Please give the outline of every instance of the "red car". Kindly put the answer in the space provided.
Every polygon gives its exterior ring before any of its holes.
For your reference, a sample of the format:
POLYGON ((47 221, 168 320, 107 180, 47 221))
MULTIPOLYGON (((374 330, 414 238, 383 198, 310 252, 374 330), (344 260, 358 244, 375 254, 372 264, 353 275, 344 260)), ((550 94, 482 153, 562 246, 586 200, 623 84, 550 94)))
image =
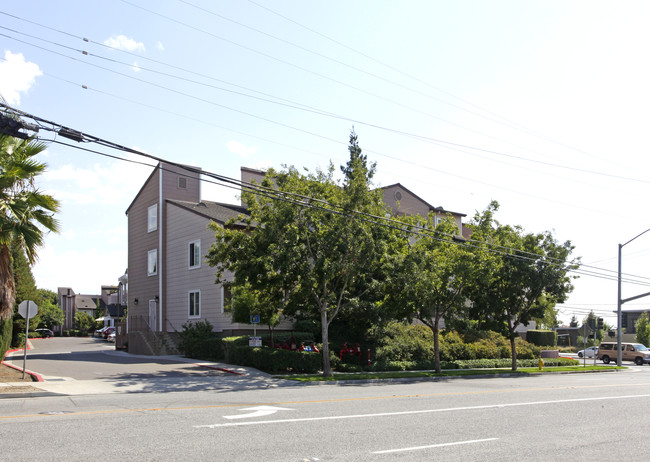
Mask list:
POLYGON ((102 335, 105 340, 107 338, 109 334, 111 334, 115 332, 115 328, 113 327, 109 327, 105 329, 102 334, 102 335))

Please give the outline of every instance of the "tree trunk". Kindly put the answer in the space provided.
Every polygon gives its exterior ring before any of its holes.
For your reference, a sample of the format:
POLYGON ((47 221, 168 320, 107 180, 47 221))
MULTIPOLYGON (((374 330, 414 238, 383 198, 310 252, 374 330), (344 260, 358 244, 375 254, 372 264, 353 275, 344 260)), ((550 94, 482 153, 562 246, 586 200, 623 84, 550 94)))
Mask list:
POLYGON ((12 262, 10 250, 8 246, 5 244, 0 246, 0 320, 5 320, 10 318, 13 316, 15 300, 15 285, 12 268, 12 262))
POLYGON ((517 360, 516 343, 515 341, 516 339, 512 332, 510 335, 511 350, 512 366, 512 371, 515 372, 517 371, 517 360))
POLYGON ((274 328, 270 325, 268 325, 269 331, 269 342, 270 342, 269 346, 270 348, 274 348, 275 347, 274 338, 274 328))
POLYGON ((328 339, 328 320, 327 311, 326 307, 320 307, 321 317, 321 330, 323 346, 322 345, 323 365, 323 376, 328 377, 332 376, 330 361, 330 353, 328 339))
POLYGON ((434 339, 434 347, 435 369, 436 373, 441 373, 440 353, 439 350, 439 320, 436 318, 434 322, 434 327, 433 331, 434 339))

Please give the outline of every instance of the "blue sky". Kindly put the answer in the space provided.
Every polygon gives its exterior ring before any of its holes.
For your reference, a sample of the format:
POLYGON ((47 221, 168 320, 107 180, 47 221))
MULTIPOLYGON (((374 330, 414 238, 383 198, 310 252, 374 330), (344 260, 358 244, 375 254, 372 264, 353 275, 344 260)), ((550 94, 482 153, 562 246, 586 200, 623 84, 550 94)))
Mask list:
MULTIPOLYGON (((502 205, 497 219, 532 232, 554 230, 557 240, 571 240, 591 275, 582 274, 560 317, 567 322, 573 313, 581 318, 591 309, 607 317, 616 307, 616 247, 650 227, 647 210, 650 185, 648 171, 650 80, 648 57, 650 4, 646 2, 549 1, 410 1, 304 2, 171 0, 158 2, 130 0, 52 2, 26 0, 0 5, 0 93, 12 106, 56 123, 173 161, 188 163, 238 179, 240 166, 259 168, 293 165, 311 170, 346 163, 349 131, 354 125, 362 149, 377 166, 377 186, 401 183, 433 205, 472 216, 494 199, 502 205)), ((62 234, 48 236, 34 273, 39 287, 71 286, 79 293, 98 293, 102 284, 114 284, 126 267, 126 217, 124 212, 152 169, 51 143, 43 157, 49 168, 39 187, 62 200, 62 234)), ((624 247, 623 272, 649 282, 650 233, 624 247)), ((237 201, 235 191, 212 185, 203 186, 204 200, 237 201)), ((650 290, 643 283, 625 283, 624 298, 650 290)), ((629 306, 643 309, 649 302, 640 299, 629 306)), ((135 159, 101 147, 102 152, 135 159)))

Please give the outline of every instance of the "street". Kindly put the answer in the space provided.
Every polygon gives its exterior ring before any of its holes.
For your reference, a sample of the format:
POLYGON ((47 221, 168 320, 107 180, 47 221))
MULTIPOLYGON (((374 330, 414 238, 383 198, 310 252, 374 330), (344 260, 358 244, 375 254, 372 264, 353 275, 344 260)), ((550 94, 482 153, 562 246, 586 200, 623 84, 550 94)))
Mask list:
POLYGON ((0 425, 8 443, 3 451, 4 460, 32 460, 36 454, 55 460, 79 460, 98 457, 145 460, 301 461, 306 460, 362 461, 373 460, 461 460, 465 461, 524 460, 591 460, 609 453, 624 461, 647 460, 650 450, 645 438, 650 422, 647 411, 650 400, 650 367, 633 366, 622 372, 575 374, 552 374, 520 377, 393 381, 305 385, 279 380, 250 379, 230 374, 206 376, 214 385, 203 390, 176 391, 169 381, 167 391, 90 394, 0 399, 0 425))

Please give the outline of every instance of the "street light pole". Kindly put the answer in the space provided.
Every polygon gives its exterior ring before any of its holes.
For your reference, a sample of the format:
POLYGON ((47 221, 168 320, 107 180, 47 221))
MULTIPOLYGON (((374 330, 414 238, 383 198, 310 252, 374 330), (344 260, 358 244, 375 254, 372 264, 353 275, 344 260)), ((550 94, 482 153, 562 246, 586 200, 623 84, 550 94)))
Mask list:
POLYGON ((617 335, 617 365, 620 366, 622 365, 622 306, 623 303, 650 295, 650 292, 625 299, 622 299, 621 276, 622 262, 622 248, 642 235, 650 231, 650 228, 649 228, 623 244, 618 244, 618 286, 617 309, 618 332, 617 335))
POLYGON ((621 270, 622 244, 618 244, 618 286, 617 309, 617 323, 618 327, 617 332, 617 365, 620 367, 622 364, 622 307, 621 297, 622 295, 621 274, 621 270))

